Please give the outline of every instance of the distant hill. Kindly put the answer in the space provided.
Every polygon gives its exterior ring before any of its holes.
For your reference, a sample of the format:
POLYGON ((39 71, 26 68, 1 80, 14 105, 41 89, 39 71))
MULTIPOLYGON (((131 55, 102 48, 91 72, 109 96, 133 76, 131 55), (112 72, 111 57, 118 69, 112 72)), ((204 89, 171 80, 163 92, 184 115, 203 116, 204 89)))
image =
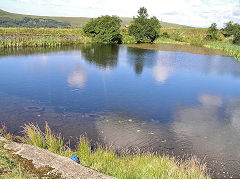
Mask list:
MULTIPOLYGON (((84 17, 61 17, 43 16, 27 15, 12 13, 5 11, 0 9, 0 27, 57 27, 62 28, 67 26, 71 26, 73 28, 80 28, 92 18, 84 17)), ((190 26, 187 26, 176 24, 165 22, 161 22, 162 27, 183 28, 187 28, 190 26)), ((122 21, 122 26, 124 26, 129 25, 132 20, 132 18, 126 17, 121 17, 122 21)))

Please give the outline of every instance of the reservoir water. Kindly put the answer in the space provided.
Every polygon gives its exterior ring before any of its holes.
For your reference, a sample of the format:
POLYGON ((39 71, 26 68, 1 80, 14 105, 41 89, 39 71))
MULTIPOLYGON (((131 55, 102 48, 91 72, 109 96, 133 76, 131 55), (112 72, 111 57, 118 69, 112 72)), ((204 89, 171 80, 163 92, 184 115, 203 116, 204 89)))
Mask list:
POLYGON ((229 177, 240 178, 240 63, 234 59, 206 49, 195 49, 164 45, 160 46, 151 46, 152 50, 123 46, 109 46, 83 45, 76 47, 72 47, 45 49, 40 48, 34 49, 5 49, 0 51, 0 122, 7 125, 9 132, 21 136, 22 126, 27 123, 38 124, 42 129, 46 121, 54 131, 62 133, 66 140, 70 139, 74 142, 81 135, 87 135, 93 144, 99 142, 112 146, 120 152, 127 150, 156 151, 162 154, 168 154, 181 157, 195 155, 206 163, 213 177, 229 177))

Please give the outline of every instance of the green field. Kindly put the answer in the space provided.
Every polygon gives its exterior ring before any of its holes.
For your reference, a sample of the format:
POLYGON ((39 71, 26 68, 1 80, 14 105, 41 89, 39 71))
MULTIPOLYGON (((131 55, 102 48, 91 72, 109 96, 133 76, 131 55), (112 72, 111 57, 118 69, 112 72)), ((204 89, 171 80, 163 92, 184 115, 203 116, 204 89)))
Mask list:
MULTIPOLYGON (((38 18, 43 18, 52 19, 61 22, 69 23, 70 24, 72 28, 79 28, 81 27, 91 19, 91 17, 59 17, 41 16, 27 15, 12 13, 5 11, 0 9, 0 19, 5 19, 7 18, 12 19, 21 20, 25 17, 38 18)), ((172 23, 165 22, 161 22, 162 27, 166 27, 181 28, 187 28, 188 26, 181 25, 172 23)), ((129 25, 132 20, 132 18, 128 17, 121 17, 122 22, 122 26, 124 26, 129 25)), ((1 28, 1 23, 0 26, 1 28)))

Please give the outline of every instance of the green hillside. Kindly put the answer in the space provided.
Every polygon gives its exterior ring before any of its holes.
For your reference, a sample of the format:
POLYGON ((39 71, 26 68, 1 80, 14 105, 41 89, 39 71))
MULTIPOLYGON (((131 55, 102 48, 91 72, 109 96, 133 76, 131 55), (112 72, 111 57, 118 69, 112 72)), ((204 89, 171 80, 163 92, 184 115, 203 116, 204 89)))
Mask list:
MULTIPOLYGON (((0 9, 0 27, 7 27, 3 25, 3 21, 10 21, 12 24, 18 24, 23 22, 24 18, 28 17, 29 18, 33 18, 35 19, 30 19, 34 22, 31 22, 31 24, 34 24, 36 20, 35 18, 39 18, 40 18, 40 21, 47 21, 42 23, 47 23, 52 21, 50 20, 56 20, 51 22, 57 24, 61 24, 59 27, 67 26, 69 24, 74 28, 78 28, 82 27, 85 23, 89 21, 92 18, 84 17, 60 17, 42 16, 27 15, 12 13, 8 12, 0 9), (2 19, 2 23, 1 21, 2 19)), ((162 27, 184 28, 185 28, 189 27, 187 26, 170 23, 165 22, 161 22, 162 27)), ((122 26, 124 26, 129 25, 132 19, 133 18, 125 17, 121 17, 122 21, 122 26)), ((15 26, 18 27, 17 25, 15 26)))

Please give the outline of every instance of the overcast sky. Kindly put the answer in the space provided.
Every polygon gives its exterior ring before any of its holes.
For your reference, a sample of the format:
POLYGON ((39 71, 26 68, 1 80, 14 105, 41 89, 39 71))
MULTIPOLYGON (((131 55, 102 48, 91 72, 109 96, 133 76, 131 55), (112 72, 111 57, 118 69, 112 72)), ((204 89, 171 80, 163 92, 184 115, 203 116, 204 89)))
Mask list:
POLYGON ((118 1, 112 0, 0 0, 0 8, 7 11, 18 13, 33 15, 60 16, 92 17, 95 17, 103 15, 116 15, 122 17, 131 17, 136 15, 139 8, 143 6, 147 8, 150 16, 156 16, 162 21, 175 23, 197 27, 208 27, 211 23, 216 22, 220 28, 225 22, 232 21, 240 23, 240 0, 116 0, 118 1))

